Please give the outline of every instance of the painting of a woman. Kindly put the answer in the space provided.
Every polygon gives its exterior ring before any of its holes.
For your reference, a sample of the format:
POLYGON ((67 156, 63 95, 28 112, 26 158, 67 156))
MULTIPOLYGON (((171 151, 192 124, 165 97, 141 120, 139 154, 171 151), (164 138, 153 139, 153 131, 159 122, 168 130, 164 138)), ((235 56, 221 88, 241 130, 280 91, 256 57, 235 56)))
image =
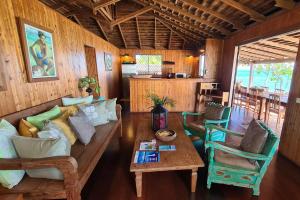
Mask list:
POLYGON ((33 82, 36 81, 42 81, 46 80, 57 79, 57 71, 55 63, 54 46, 53 37, 52 32, 39 26, 36 26, 26 21, 22 20, 21 27, 22 33, 21 31, 21 36, 23 44, 23 49, 29 77, 29 81, 33 82))

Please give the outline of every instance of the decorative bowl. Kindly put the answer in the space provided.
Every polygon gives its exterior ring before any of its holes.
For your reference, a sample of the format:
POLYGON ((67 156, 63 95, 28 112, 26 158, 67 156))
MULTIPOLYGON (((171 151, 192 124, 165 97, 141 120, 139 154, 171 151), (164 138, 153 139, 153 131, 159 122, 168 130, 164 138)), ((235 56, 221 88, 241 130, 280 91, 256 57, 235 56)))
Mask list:
POLYGON ((167 142, 171 141, 175 139, 177 135, 175 131, 173 130, 161 129, 163 130, 160 130, 156 131, 155 135, 157 139, 161 140, 162 141, 167 142))

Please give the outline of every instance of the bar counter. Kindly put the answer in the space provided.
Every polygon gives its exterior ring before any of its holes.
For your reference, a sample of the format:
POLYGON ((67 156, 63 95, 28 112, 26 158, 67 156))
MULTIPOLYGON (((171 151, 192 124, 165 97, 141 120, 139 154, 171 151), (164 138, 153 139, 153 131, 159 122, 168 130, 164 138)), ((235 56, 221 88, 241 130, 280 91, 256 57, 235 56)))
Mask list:
POLYGON ((212 82, 216 81, 211 79, 193 78, 179 78, 175 79, 157 78, 129 78, 130 86, 130 112, 148 112, 151 110, 152 102, 147 97, 147 95, 152 93, 156 94, 161 97, 166 96, 174 100, 176 104, 174 108, 167 107, 168 110, 172 112, 194 111, 196 98, 197 86, 204 82, 212 82))

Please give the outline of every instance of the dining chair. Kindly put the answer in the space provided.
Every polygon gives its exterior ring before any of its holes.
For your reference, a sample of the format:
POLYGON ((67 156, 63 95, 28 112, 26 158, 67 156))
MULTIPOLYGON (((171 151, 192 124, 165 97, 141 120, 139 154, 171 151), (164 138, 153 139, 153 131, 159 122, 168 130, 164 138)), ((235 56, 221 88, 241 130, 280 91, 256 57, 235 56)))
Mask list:
POLYGON ((239 103, 238 105, 239 105, 241 109, 243 107, 247 109, 248 99, 248 91, 247 87, 243 86, 240 86, 239 91, 239 97, 237 98, 239 103))
POLYGON ((260 107, 262 99, 259 97, 262 96, 263 92, 264 92, 263 89, 257 88, 250 88, 249 91, 249 98, 247 103, 248 103, 247 107, 247 111, 253 111, 253 118, 257 112, 258 115, 260 109, 263 109, 261 108, 260 107))
POLYGON ((241 85, 239 83, 235 83, 234 88, 233 103, 233 107, 237 107, 239 105, 240 93, 240 89, 241 85))
POLYGON ((275 89, 274 93, 277 94, 283 95, 285 92, 285 90, 281 89, 277 89, 279 88, 275 89))
POLYGON ((260 86, 261 89, 265 92, 269 92, 269 87, 265 86, 260 86))
POLYGON ((279 94, 275 94, 269 94, 268 111, 267 116, 268 114, 267 121, 267 125, 269 122, 269 120, 271 112, 277 114, 276 129, 278 126, 279 123, 280 125, 281 118, 284 116, 285 110, 281 105, 281 95, 279 94))

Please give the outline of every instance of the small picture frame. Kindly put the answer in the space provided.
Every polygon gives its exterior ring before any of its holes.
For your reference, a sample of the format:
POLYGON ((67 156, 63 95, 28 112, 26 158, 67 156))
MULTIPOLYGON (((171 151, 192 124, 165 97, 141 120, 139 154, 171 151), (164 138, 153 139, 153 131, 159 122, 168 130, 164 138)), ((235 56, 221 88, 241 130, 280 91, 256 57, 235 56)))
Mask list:
POLYGON ((109 53, 104 52, 104 59, 105 67, 105 71, 112 71, 112 55, 109 53))

